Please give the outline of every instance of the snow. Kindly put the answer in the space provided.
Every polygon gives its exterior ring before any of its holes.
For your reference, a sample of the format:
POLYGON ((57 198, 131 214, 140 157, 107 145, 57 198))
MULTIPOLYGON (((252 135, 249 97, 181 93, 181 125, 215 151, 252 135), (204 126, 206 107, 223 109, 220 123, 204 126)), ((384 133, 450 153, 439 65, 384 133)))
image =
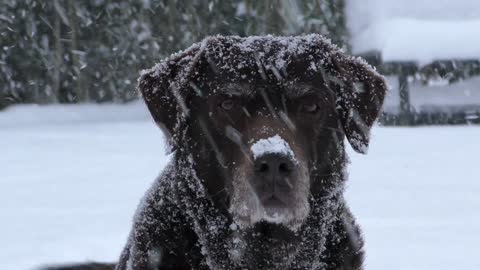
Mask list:
POLYGON ((0 114, 0 166, 1 170, 0 185, 0 238, 3 244, 0 248, 1 269, 10 270, 30 269, 41 264, 90 260, 113 261, 117 259, 126 241, 131 219, 141 197, 168 160, 164 153, 162 136, 155 124, 148 120, 146 110, 140 104, 121 105, 82 106, 26 106, 14 107, 0 114), (96 115, 98 119, 92 118, 94 112, 104 112, 96 115), (12 126, 16 120, 18 125, 12 126))
MULTIPOLYGON (((164 155, 163 139, 159 130, 152 121, 148 120, 145 108, 136 103, 122 106, 21 106, 0 113, 0 162, 1 166, 0 191, 0 238, 3 244, 0 250, 2 270, 24 270, 48 263, 94 261, 116 261, 126 241, 134 212, 141 198, 159 172, 170 159, 164 155), (93 118, 93 111, 102 112, 93 118)), ((478 163, 480 128, 469 126, 455 127, 401 128, 375 127, 368 156, 358 155, 349 149, 352 161, 347 199, 365 234, 367 255, 366 269, 447 269, 480 270, 480 263, 477 259, 480 221, 480 188, 478 163)))
POLYGON ((148 120, 151 118, 142 101, 136 101, 128 105, 122 106, 109 104, 95 105, 73 105, 69 106, 59 105, 50 105, 46 106, 38 105, 18 105, 7 108, 6 113, 0 111, 0 129, 12 127, 16 128, 22 126, 42 126, 89 123, 105 123, 124 122, 144 120, 148 120))
MULTIPOLYGON (((275 36, 271 35, 242 37, 236 36, 223 36, 219 35, 207 37, 200 42, 192 44, 189 48, 171 55, 150 69, 142 70, 140 81, 149 76, 166 79, 173 66, 178 65, 182 68, 173 80, 169 80, 175 90, 175 95, 179 95, 181 90, 191 81, 187 80, 191 75, 193 69, 201 59, 200 55, 204 55, 214 72, 230 76, 237 79, 243 75, 246 69, 258 70, 263 79, 267 79, 270 69, 277 80, 289 74, 280 74, 280 70, 285 73, 290 63, 298 57, 311 60, 310 66, 315 71, 317 67, 326 66, 325 61, 329 62, 333 59, 340 61, 354 61, 365 68, 371 70, 370 66, 363 60, 344 55, 342 50, 332 43, 329 39, 318 34, 310 34, 301 36, 275 36)), ((153 88, 142 94, 148 97, 155 94, 159 89, 153 88)))
POLYGON ((296 160, 295 155, 289 144, 282 138, 278 135, 276 135, 265 139, 261 139, 252 144, 250 148, 251 151, 255 160, 260 157, 266 154, 281 154, 290 157, 294 160, 296 160))
POLYGON ((458 59, 480 59, 480 49, 477 45, 480 41, 480 2, 473 0, 447 1, 423 0, 419 1, 411 0, 404 1, 384 0, 370 0, 362 1, 348 0, 347 5, 347 24, 352 36, 352 45, 354 53, 360 53, 375 50, 380 51, 384 60, 389 61, 415 61, 421 64, 429 63, 433 60, 458 59))
POLYGON ((480 59, 480 47, 476 45, 480 43, 480 20, 458 21, 433 21, 401 18, 397 19, 388 20, 380 24, 372 25, 356 38, 355 53, 364 52, 374 49, 380 51, 384 61, 415 61, 421 64, 427 64, 435 60, 462 59, 480 59))
POLYGON ((480 221, 480 189, 478 159, 480 151, 480 127, 457 127, 391 128, 376 128, 368 156, 351 155, 352 163, 347 197, 352 210, 363 229, 366 240, 367 260, 367 269, 480 269, 480 263, 477 259, 480 221))

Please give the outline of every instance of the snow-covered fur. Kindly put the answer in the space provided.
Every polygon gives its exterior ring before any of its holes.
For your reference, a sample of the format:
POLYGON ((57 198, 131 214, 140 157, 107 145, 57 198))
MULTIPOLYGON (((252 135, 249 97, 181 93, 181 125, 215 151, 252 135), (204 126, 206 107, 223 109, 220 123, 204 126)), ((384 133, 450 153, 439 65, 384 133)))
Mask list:
POLYGON ((366 153, 369 140, 369 131, 377 117, 383 102, 386 86, 383 78, 361 59, 348 56, 322 36, 313 34, 299 37, 209 37, 185 50, 171 56, 141 75, 138 86, 155 121, 164 131, 173 155, 172 160, 144 197, 137 210, 131 232, 116 269, 311 269, 361 269, 363 260, 362 241, 359 230, 343 198, 347 159, 343 142, 345 135, 356 151, 366 153), (268 151, 287 155, 306 168, 297 180, 304 181, 309 189, 295 193, 297 202, 303 198, 304 212, 293 223, 271 222, 267 219, 251 220, 244 225, 237 216, 239 209, 232 209, 232 199, 239 196, 238 175, 246 171, 256 154, 268 151), (214 104, 219 95, 236 96, 268 95, 273 101, 253 108, 263 111, 258 113, 244 107, 234 110, 244 110, 249 120, 232 119, 218 114, 207 104, 214 104), (321 95, 320 113, 298 117, 275 104, 294 102, 296 97, 305 98, 307 94, 321 95), (297 90, 288 92, 288 99, 282 89, 296 86, 297 90), (261 131, 245 139, 256 128, 261 131), (235 85, 231 89, 225 85, 235 85))

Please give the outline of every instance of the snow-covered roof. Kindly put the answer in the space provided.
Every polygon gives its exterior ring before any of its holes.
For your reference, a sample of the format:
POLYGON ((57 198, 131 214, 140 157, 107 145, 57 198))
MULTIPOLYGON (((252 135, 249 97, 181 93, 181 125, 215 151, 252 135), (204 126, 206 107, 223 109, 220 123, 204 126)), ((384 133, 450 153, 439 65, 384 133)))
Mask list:
POLYGON ((384 61, 399 61, 403 60, 416 61, 422 63, 428 63, 434 60, 461 59, 480 59, 480 20, 466 21, 432 21, 412 19, 395 19, 371 26, 355 38, 354 48, 355 52, 359 53, 372 50, 376 50, 380 52, 384 61))
POLYGON ((480 2, 473 2, 465 0, 438 3, 434 5, 428 5, 432 0, 417 0, 413 5, 411 0, 403 2, 387 0, 382 1, 376 0, 368 0, 360 5, 355 0, 350 0, 347 9, 348 24, 352 39, 352 46, 354 53, 362 53, 375 50, 380 52, 384 61, 415 61, 421 63, 428 63, 434 60, 461 59, 480 59, 480 2))

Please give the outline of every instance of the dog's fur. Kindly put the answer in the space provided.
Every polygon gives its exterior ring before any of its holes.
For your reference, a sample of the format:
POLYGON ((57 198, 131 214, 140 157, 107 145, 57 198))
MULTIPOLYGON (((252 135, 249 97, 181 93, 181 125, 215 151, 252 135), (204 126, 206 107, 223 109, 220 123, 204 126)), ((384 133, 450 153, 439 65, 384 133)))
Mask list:
POLYGON ((344 143, 345 136, 357 152, 365 153, 369 142, 369 131, 377 117, 385 96, 386 86, 384 79, 362 60, 348 56, 319 34, 299 37, 210 37, 184 51, 174 55, 141 75, 138 86, 155 121, 162 129, 174 154, 170 163, 145 196, 136 213, 132 230, 116 269, 344 269, 362 269, 363 254, 360 231, 343 198, 347 159, 344 143), (269 142, 273 137, 281 141, 289 152, 263 153, 258 158, 253 151, 256 144, 269 142), (281 175, 262 174, 279 165, 281 175))

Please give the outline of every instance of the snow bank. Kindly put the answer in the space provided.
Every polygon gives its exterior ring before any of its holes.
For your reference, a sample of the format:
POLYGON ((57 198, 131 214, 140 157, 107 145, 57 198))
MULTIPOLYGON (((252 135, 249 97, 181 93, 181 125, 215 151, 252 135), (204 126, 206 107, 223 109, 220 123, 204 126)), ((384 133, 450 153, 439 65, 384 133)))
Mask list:
POLYGON ((0 270, 29 270, 47 263, 98 261, 112 262, 117 260, 126 241, 132 218, 139 201, 159 172, 169 160, 164 151, 162 134, 152 121, 121 121, 114 117, 114 112, 121 113, 120 106, 100 106, 93 105, 79 108, 75 106, 74 112, 66 112, 63 106, 42 107, 35 109, 32 105, 0 113, 0 166, 1 170, 0 185, 0 239, 5 244, 0 247, 0 270), (97 110, 110 115, 114 120, 110 122, 106 120, 89 122, 97 110), (84 113, 83 109, 92 113, 90 119, 86 117, 76 122, 71 122, 74 113, 84 113), (35 121, 33 126, 23 118, 27 112, 38 117, 28 118, 35 121), (55 122, 48 121, 47 115, 55 118, 55 122), (9 122, 8 128, 4 128, 6 117, 9 122))
MULTIPOLYGON (((24 125, 21 114, 10 109, 0 113, 2 121, 12 121, 8 129, 0 128, 0 166, 2 173, 0 179, 0 237, 4 243, 0 248, 1 270, 26 270, 48 263, 95 261, 116 261, 126 240, 134 211, 140 199, 169 158, 164 155, 161 133, 152 121, 84 122, 80 125, 71 122, 70 113, 59 113, 66 108, 55 106, 38 108, 49 112, 61 124, 53 125, 46 119, 36 122, 36 126, 24 125), (53 108, 61 108, 60 112, 53 108)), ((429 269, 446 270, 456 269, 469 270, 480 270, 480 263, 477 259, 480 221, 480 186, 478 166, 480 127, 431 127, 427 128, 375 128, 368 156, 357 155, 350 149, 352 162, 346 197, 364 232, 366 240, 366 269, 417 270, 429 269)), ((112 112, 106 109, 98 111, 109 115, 123 107, 107 106, 112 112)), ((42 112, 27 106, 31 114, 42 112)))
POLYGON ((432 21, 413 19, 393 19, 377 24, 371 26, 357 36, 354 42, 354 49, 356 53, 372 50, 377 50, 381 52, 383 60, 388 61, 414 61, 426 64, 436 60, 461 59, 480 59, 480 53, 480 20, 462 21, 432 21))
POLYGON ((346 0, 347 24, 353 35, 363 30, 366 26, 378 23, 383 20, 399 18, 406 18, 430 20, 448 20, 452 21, 459 20, 471 20, 480 19, 480 2, 477 0, 405 0, 400 1, 396 0, 346 0))
POLYGON ((144 101, 137 101, 127 104, 90 104, 68 105, 18 105, 12 106, 3 111, 0 111, 0 128, 36 126, 51 125, 58 125, 80 123, 91 123, 137 121, 150 119, 149 114, 143 102, 144 101))

